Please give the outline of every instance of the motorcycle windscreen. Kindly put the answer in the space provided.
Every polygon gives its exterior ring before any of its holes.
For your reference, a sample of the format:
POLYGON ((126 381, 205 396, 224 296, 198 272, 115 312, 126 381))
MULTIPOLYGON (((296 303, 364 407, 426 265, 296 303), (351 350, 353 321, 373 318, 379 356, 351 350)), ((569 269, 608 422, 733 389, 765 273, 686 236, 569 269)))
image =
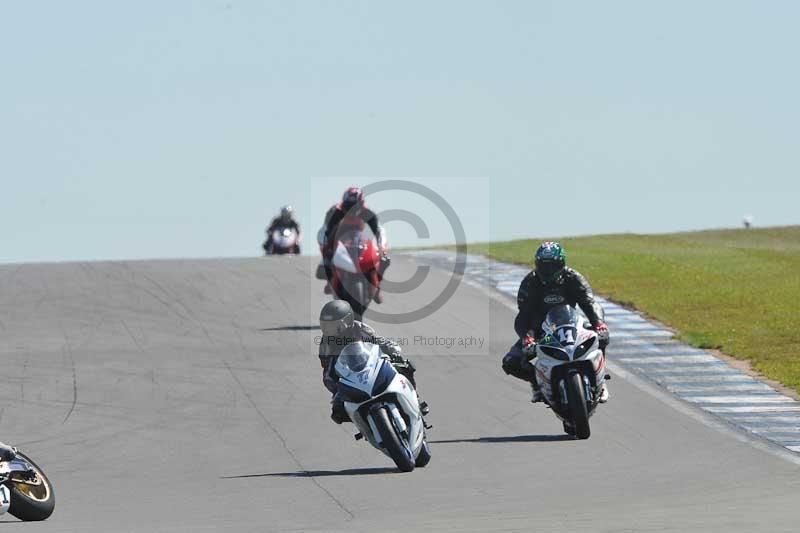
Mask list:
POLYGON ((359 373, 364 371, 368 364, 374 350, 380 349, 375 345, 360 342, 352 344, 344 349, 340 354, 337 361, 338 364, 350 373, 359 373))
POLYGON ((574 325, 578 323, 579 316, 575 308, 567 305, 558 305, 549 310, 545 320, 554 330, 561 326, 574 325))
POLYGON ((380 348, 376 345, 359 342, 347 346, 337 358, 336 370, 343 382, 347 385, 369 392, 371 391, 380 369, 380 348))

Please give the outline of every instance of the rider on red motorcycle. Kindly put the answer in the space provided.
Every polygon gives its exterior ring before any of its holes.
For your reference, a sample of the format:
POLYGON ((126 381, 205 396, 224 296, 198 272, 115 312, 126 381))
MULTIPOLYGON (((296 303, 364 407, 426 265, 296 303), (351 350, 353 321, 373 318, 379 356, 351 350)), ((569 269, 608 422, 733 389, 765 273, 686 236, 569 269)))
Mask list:
POLYGON ((332 207, 327 213, 325 219, 324 239, 322 245, 322 253, 326 276, 329 284, 333 278, 333 270, 331 262, 338 237, 349 230, 363 231, 365 225, 369 226, 376 238, 380 257, 380 266, 373 274, 374 278, 370 281, 376 288, 374 299, 376 303, 382 303, 383 299, 380 289, 380 284, 384 273, 390 262, 388 255, 385 232, 383 228, 379 225, 377 215, 365 205, 363 190, 357 187, 351 187, 346 190, 340 203, 332 207))

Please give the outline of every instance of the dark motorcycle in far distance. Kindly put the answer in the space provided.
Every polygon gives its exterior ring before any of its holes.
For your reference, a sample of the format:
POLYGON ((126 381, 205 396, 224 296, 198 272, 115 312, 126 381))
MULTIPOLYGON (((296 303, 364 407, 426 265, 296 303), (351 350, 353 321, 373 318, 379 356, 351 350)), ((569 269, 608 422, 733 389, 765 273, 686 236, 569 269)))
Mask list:
POLYGON ((298 236, 298 232, 292 228, 277 228, 272 231, 270 244, 264 243, 263 247, 267 255, 293 255, 300 254, 300 246, 298 236))
POLYGON ((378 272, 381 262, 377 247, 362 231, 352 231, 344 235, 337 241, 332 260, 333 267, 333 278, 331 282, 336 298, 347 301, 353 310, 357 320, 361 320, 362 316, 373 299, 378 288, 378 272))
POLYGON ((17 451, 17 455, 13 460, 0 462, 0 514, 7 512, 23 521, 41 521, 47 519, 53 513, 55 505, 55 499, 52 485, 40 467, 22 452, 17 451))

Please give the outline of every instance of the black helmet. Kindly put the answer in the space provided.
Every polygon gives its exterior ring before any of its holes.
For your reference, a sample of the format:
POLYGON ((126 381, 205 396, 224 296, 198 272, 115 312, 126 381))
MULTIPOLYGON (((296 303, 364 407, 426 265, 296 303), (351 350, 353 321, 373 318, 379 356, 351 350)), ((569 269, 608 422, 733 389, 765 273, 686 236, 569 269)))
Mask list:
POLYGON ((332 300, 323 306, 319 316, 320 325, 323 335, 328 336, 340 335, 345 331, 354 325, 354 315, 351 307, 345 300, 332 300))
POLYGON ((291 218, 293 214, 293 209, 291 205, 286 205, 281 208, 280 216, 283 220, 287 220, 291 218))
POLYGON ((547 285, 559 281, 566 265, 566 255, 562 246, 558 242, 547 242, 541 243, 535 254, 535 268, 536 274, 543 284, 547 285))

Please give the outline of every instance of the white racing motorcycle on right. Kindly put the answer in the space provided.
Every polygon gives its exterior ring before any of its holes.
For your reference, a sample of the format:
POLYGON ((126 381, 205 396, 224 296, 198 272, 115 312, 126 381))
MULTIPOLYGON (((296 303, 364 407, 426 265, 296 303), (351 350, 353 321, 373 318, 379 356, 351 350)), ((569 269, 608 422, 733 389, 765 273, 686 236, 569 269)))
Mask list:
POLYGON ((534 362, 538 383, 546 403, 563 423, 565 432, 574 435, 579 439, 587 439, 590 435, 589 419, 595 411, 606 380, 611 378, 606 373, 604 352, 599 348, 599 336, 591 327, 591 323, 573 307, 562 305, 550 309, 542 326, 546 335, 535 344, 536 358, 534 362))

